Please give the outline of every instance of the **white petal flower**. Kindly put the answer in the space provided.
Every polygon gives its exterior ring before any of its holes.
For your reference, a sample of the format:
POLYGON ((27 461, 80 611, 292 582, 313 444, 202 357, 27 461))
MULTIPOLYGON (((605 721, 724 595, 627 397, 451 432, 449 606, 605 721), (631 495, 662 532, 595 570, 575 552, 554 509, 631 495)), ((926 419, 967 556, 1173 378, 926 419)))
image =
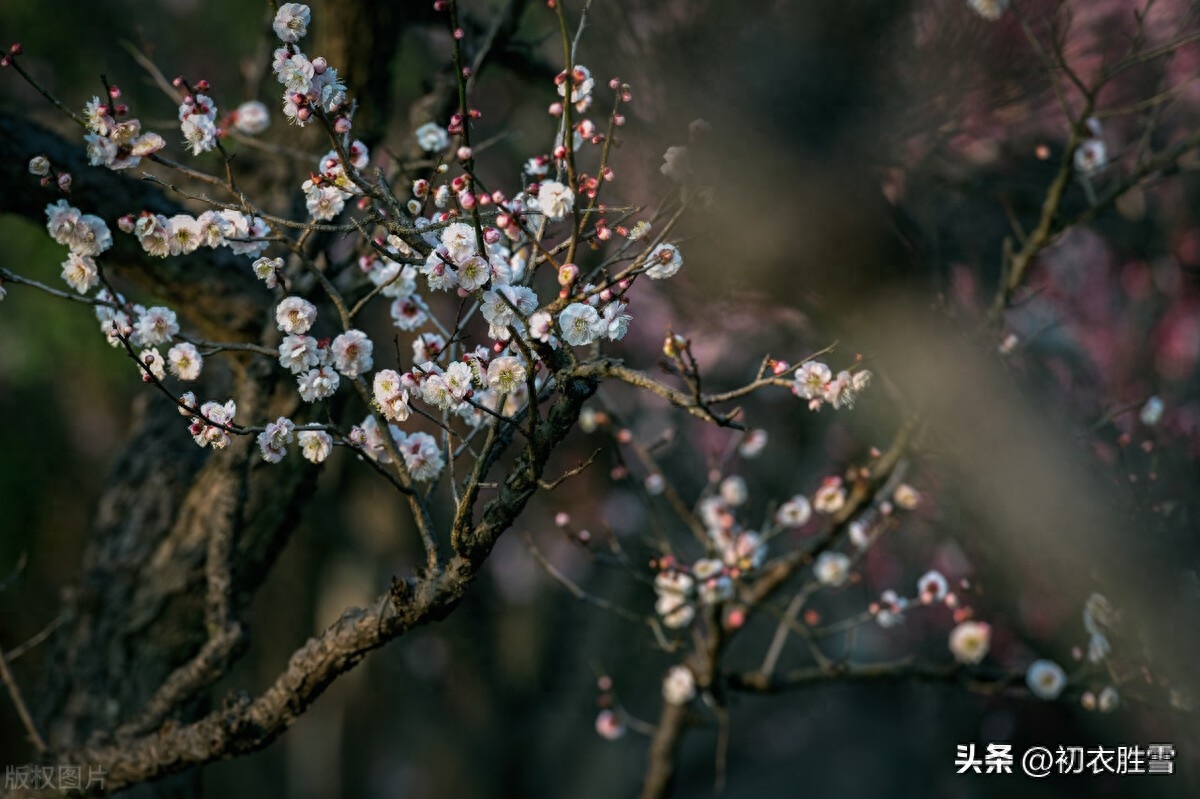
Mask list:
POLYGON ((305 334, 316 320, 317 312, 316 306, 299 296, 289 296, 280 302, 276 309, 276 319, 279 329, 283 332, 289 334, 305 334))
POLYGON ((818 557, 814 565, 814 574, 819 582, 823 585, 834 587, 844 584, 849 577, 851 564, 850 558, 843 553, 823 552, 818 557))
POLYGON ((71 252, 62 265, 62 278, 68 285, 80 294, 85 294, 95 287, 99 281, 98 269, 95 262, 91 257, 83 256, 71 252))
POLYGON ((526 371, 524 365, 515 357, 508 356, 494 359, 488 366, 486 378, 489 388, 501 394, 508 394, 513 392, 523 385, 526 378, 526 371))
POLYGON ((418 144, 423 151, 433 153, 444 151, 450 144, 450 138, 445 128, 433 122, 429 122, 418 127, 415 133, 418 144))
POLYGON ((350 330, 334 338, 331 347, 335 368, 346 377, 355 377, 368 371, 372 368, 373 362, 372 357, 373 343, 365 333, 359 330, 350 330))
POLYGON ((687 666, 680 664, 671 667, 663 683, 662 690, 663 697, 666 702, 673 705, 683 705, 692 700, 696 694, 695 677, 687 666))
POLYGON ((949 648, 957 661, 966 664, 977 664, 981 662, 988 652, 990 645, 991 628, 987 623, 974 621, 965 621, 958 624, 951 632, 949 636, 949 648))
POLYGON ((647 277, 657 280, 669 278, 676 274, 681 268, 683 263, 681 254, 675 245, 667 243, 660 243, 651 252, 645 262, 646 266, 645 273, 647 277))
POLYGON ((808 522, 812 514, 812 508, 808 498, 802 495, 796 495, 781 505, 776 514, 776 522, 782 526, 795 528, 800 527, 808 522))
POLYGON ((304 458, 315 464, 320 463, 327 459, 332 450, 333 441, 330 435, 322 431, 301 431, 297 437, 301 452, 304 458))
POLYGON ((1026 674, 1026 683, 1032 693, 1039 698, 1047 700, 1056 699, 1061 693, 1066 684, 1066 675, 1062 668, 1055 662, 1045 659, 1034 661, 1029 667, 1026 674))
POLYGON ((553 221, 561 220, 574 209, 574 195, 570 188, 557 181, 545 181, 540 184, 537 199, 538 206, 541 212, 553 221))
POLYGON ((279 348, 279 361, 282 367, 296 374, 312 369, 320 364, 321 359, 317 340, 313 337, 301 335, 288 335, 281 342, 279 348))
POLYGON ((298 389, 302 399, 307 402, 311 402, 331 396, 338 388, 340 381, 339 374, 327 365, 311 370, 300 376, 298 382, 298 389))
POLYGON ((252 100, 243 103, 236 108, 233 117, 233 125, 236 130, 246 135, 257 135, 262 133, 270 126, 270 115, 267 106, 259 100, 252 100))
POLYGON ((203 359, 196 347, 192 343, 182 342, 171 347, 167 357, 169 369, 173 375, 182 380, 190 381, 198 378, 202 370, 203 359))
POLYGON ((311 21, 311 10, 307 5, 296 3, 285 3, 280 6, 277 12, 272 25, 274 31, 281 41, 288 43, 295 43, 306 35, 308 25, 311 21))
POLYGON ((581 303, 572 303, 561 312, 559 318, 559 325, 564 341, 573 346, 581 346, 589 344, 595 340, 598 326, 603 322, 595 308, 589 305, 581 303))

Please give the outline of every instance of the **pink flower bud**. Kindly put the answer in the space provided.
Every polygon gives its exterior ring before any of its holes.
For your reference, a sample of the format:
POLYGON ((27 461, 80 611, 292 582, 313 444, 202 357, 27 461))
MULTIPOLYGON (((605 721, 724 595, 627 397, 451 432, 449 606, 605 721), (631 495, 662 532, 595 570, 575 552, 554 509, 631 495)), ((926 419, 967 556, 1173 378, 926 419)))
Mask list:
POLYGON ((456 154, 457 158, 461 161, 466 161, 471 159, 473 152, 471 148, 467 146, 462 146, 457 149, 456 154))
POLYGON ((14 56, 23 54, 23 46, 20 42, 16 42, 11 45, 9 50, 10 54, 14 56))
POLYGON ((323 57, 319 56, 311 60, 311 63, 316 74, 323 74, 328 66, 328 61, 323 57))
POLYGON ((564 287, 572 285, 578 277, 579 273, 579 268, 573 264, 565 264, 559 269, 558 276, 558 282, 564 287))
POLYGON ((613 77, 608 84, 609 88, 615 91, 620 87, 620 81, 619 77, 613 77))
POLYGON ((460 27, 453 30, 453 37, 457 40, 461 41, 465 36, 465 31, 460 27))
POLYGON ((296 116, 301 121, 306 121, 311 118, 312 112, 310 108, 306 107, 303 107, 298 109, 296 116))
POLYGON ((469 210, 475 207, 476 203, 474 195, 468 191, 463 191, 458 197, 458 202, 462 208, 469 210))
POLYGON ((72 176, 68 173, 61 173, 57 179, 57 184, 60 190, 67 192, 69 191, 72 183, 72 176))
POLYGON ((559 145, 554 149, 553 153, 554 159, 562 160, 566 158, 567 151, 564 145, 559 145))
POLYGON ((347 134, 352 128, 352 124, 350 118, 342 116, 338 118, 334 126, 336 132, 340 134, 347 134))
POLYGON ((548 112, 551 116, 558 117, 563 114, 563 104, 560 102, 553 102, 549 107, 548 112))
POLYGON ((109 87, 108 93, 110 98, 114 100, 120 98, 122 94, 121 89, 117 86, 114 85, 109 87))
POLYGON ((501 235, 499 231, 494 228, 488 228, 484 233, 484 239, 487 244, 496 244, 500 239, 501 235))
POLYGON ((414 181, 412 191, 415 197, 424 198, 428 193, 429 187, 429 182, 425 179, 419 179, 414 181))
POLYGON ((790 369, 790 364, 786 361, 781 360, 777 361, 774 361, 771 365, 772 370, 774 375, 779 375, 785 373, 790 369))
POLYGON ((132 233, 135 228, 135 220, 131 214, 126 214, 118 219, 118 228, 125 233, 132 233))
POLYGON ((555 525, 559 527, 565 527, 569 524, 570 520, 569 514, 565 512, 558 512, 555 517, 555 525))

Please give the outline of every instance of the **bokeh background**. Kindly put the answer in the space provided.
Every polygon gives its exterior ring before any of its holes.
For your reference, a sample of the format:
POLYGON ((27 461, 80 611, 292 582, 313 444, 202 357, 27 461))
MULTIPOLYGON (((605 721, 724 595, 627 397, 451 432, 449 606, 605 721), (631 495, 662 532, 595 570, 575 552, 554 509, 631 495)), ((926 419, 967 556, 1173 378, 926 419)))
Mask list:
MULTIPOLYGON (((595 2, 578 56, 602 84, 617 74, 635 90, 617 169, 620 196, 640 202, 675 190, 658 169, 666 146, 688 144, 713 202, 685 222, 679 238, 688 264, 678 278, 639 297, 623 352, 635 366, 654 370, 666 326, 692 337, 712 387, 745 381, 763 353, 794 359, 839 340, 832 364, 864 354, 884 379, 852 413, 810 413, 785 391, 745 403, 747 419, 771 433, 766 454, 735 466, 751 485, 747 522, 885 444, 908 409, 932 408, 939 423, 911 466, 922 508, 866 558, 857 584, 819 600, 822 615, 853 614, 886 588, 905 588, 930 567, 971 581, 976 612, 995 626, 994 657, 1001 662, 1049 656, 1065 664, 1086 640, 1079 614, 1089 592, 1101 589, 1128 610, 1121 643, 1157 665, 1147 681, 1185 684, 1197 645, 1196 458, 1200 451, 1197 183, 1189 162, 1066 237, 1038 263, 1033 291, 996 331, 983 325, 1010 217, 1031 223, 1066 137, 1048 77, 1011 15, 989 24, 957 0, 886 3, 595 2), (1135 410, 1154 393, 1168 408, 1158 428, 1139 424, 1135 410), (1007 359, 996 348, 1010 331, 1021 344, 1007 359), (688 124, 702 117, 712 130, 692 142, 688 124)), ((650 558, 649 530, 683 533, 665 507, 639 489, 641 469, 605 434, 579 432, 555 462, 565 469, 600 448, 595 468, 537 501, 497 548, 481 581, 451 618, 403 637, 334 685, 283 739, 261 753, 205 769, 206 796, 605 797, 635 795, 647 740, 633 732, 612 743, 595 734, 599 675, 611 675, 624 708, 653 722, 663 672, 673 661, 644 629, 575 602, 528 555, 523 534, 588 590, 644 612, 654 598, 648 585, 602 564, 552 523, 564 511, 577 529, 616 535, 639 564, 650 558)), ((951 685, 819 686, 789 695, 735 698, 727 796, 1196 796, 1200 791, 1196 717, 1158 702, 1130 703, 1106 716, 1066 703, 973 695, 951 685), (954 775, 954 744, 991 741, 1052 745, 1175 743, 1177 775, 1055 779, 954 775)), ((50 624, 77 571, 88 523, 139 403, 155 402, 121 354, 107 347, 88 311, 12 286, 0 309, 0 572, 15 575, 0 594, 0 644, 8 650, 50 624)), ((256 3, 111 1, 53 11, 39 2, 0 5, 0 41, 22 40, 26 66, 73 107, 100 91, 100 74, 120 84, 143 122, 167 130, 175 111, 121 44, 132 41, 168 74, 209 79, 222 106, 257 97, 275 109, 267 10, 256 3)), ((254 644, 216 691, 262 689, 306 638, 416 564, 419 554, 399 503, 369 470, 335 457, 299 527, 247 613, 254 644)), ((490 66, 476 89, 490 182, 513 185, 523 158, 549 149, 551 85, 532 63, 555 64, 554 15, 531 2, 517 29, 526 60, 490 66)), ((414 6, 368 44, 389 50, 390 92, 373 122, 384 133, 376 151, 410 149, 413 106, 433 88, 449 54, 449 34, 414 6)), ((613 389, 602 393, 642 442, 669 440, 654 451, 685 497, 697 496, 732 435, 680 417, 658 402, 613 389)), ((929 612, 892 631, 865 630, 847 654, 864 661, 914 653, 943 660, 950 613, 929 612)), ((1134 3, 1096 2, 1077 6, 1071 52, 1083 66, 1126 41, 1134 3)), ((53 285, 62 253, 36 224, 0 217, 4 266, 53 285)), ((1164 67, 1175 92, 1157 146, 1196 126, 1197 94, 1185 85, 1200 62, 1193 43, 1164 67)), ((709 726, 688 736, 675 796, 711 795, 716 730, 709 726)), ((0 73, 2 107, 69 131, 14 74, 0 73)), ((1160 74, 1147 66, 1102 100, 1114 108, 1161 92, 1160 74)), ((29 755, 8 701, 0 702, 0 762, 23 763, 29 755)), ((1155 10, 1155 36, 1199 31, 1183 3, 1161 1, 1155 10)), ((1138 131, 1137 112, 1103 121, 1115 162, 1138 131)), ((730 663, 756 666, 775 625, 740 637, 730 663)), ((285 129, 277 117, 267 139, 322 154, 316 132, 285 129)), ((31 700, 45 664, 41 648, 13 664, 31 700)), ((278 188, 275 208, 295 212, 306 166, 278 188)), ((333 2, 314 5, 313 40, 325 37, 333 2)), ((1071 185, 1065 207, 1085 208, 1083 187, 1071 185)), ((1022 3, 1032 17, 1053 12, 1054 3, 1022 3)), ((803 647, 792 641, 783 663, 804 663, 803 647)), ((499 4, 463 3, 484 21, 499 4)))

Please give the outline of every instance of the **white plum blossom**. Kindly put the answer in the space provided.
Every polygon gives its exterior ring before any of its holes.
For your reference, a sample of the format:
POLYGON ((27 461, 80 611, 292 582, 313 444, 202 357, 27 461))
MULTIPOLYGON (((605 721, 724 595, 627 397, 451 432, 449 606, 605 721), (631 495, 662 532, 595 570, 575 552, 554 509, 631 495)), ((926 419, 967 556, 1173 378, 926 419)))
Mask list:
POLYGON ((332 437, 324 431, 301 431, 296 435, 302 456, 307 460, 315 464, 321 463, 327 459, 332 450, 333 442, 332 437))
POLYGON ((592 102, 592 93, 595 81, 587 67, 576 64, 571 75, 563 75, 564 81, 557 86, 559 96, 573 104, 578 112, 583 113, 589 108, 592 102), (571 87, 571 93, 568 100, 566 87, 569 83, 571 87))
POLYGON ((1009 0, 967 0, 969 6, 980 16, 989 21, 995 21, 1001 16, 1009 4, 1009 0))
POLYGON ((757 458, 764 450, 768 442, 768 432, 764 429, 758 428, 748 432, 742 441, 738 444, 738 453, 742 458, 749 459, 757 458))
POLYGON ((78 255, 72 251, 62 265, 62 279, 79 294, 86 294, 99 283, 99 275, 97 265, 91 257, 78 255))
POLYGON ((920 504, 920 495, 918 491, 906 483, 898 485, 893 493, 893 499, 896 505, 905 510, 913 510, 920 504))
POLYGON ((748 497, 748 489, 745 479, 737 475, 732 475, 724 479, 719 486, 719 493, 723 501, 728 505, 732 507, 737 507, 745 503, 748 497))
POLYGON ((339 374, 327 365, 311 370, 301 375, 298 380, 298 389, 302 399, 307 402, 312 402, 332 396, 336 391, 340 382, 339 374))
POLYGON ((181 121, 181 130, 184 136, 184 141, 191 148, 193 156, 212 150, 216 145, 217 137, 217 129, 215 123, 204 114, 191 114, 181 121))
POLYGON ((445 128, 434 122, 427 122, 416 129, 415 134, 418 145, 423 151, 433 153, 444 151, 450 144, 450 138, 445 128))
POLYGON ((605 306, 601 312, 601 322, 603 326, 603 337, 616 341, 623 339, 633 318, 624 312, 628 304, 618 301, 614 301, 605 306))
POLYGON ((1119 693, 1115 687, 1110 685, 1105 687, 1100 693, 1097 698, 1097 709, 1103 713, 1109 713, 1114 711, 1118 706, 1120 701, 1120 697, 1119 693))
POLYGON ((335 368, 343 375, 352 378, 371 370, 373 362, 372 357, 373 343, 364 332, 352 329, 336 337, 331 345, 335 368))
POLYGON ((253 100, 242 103, 234 110, 232 124, 237 131, 246 135, 257 135, 266 131, 270 124, 270 115, 267 106, 259 100, 253 100))
POLYGON ((385 418, 390 421, 403 422, 410 416, 409 391, 404 387, 400 376, 395 370, 385 369, 376 373, 373 383, 373 393, 375 402, 385 418))
POLYGON ((491 270, 488 261, 481 256, 475 255, 464 260, 457 273, 459 286, 464 290, 473 292, 481 287, 491 279, 491 270))
POLYGON ((592 343, 601 330, 603 322, 595 308, 589 305, 581 303, 570 303, 559 315, 559 325, 564 341, 573 346, 584 346, 592 343))
POLYGON ((948 581, 938 570, 931 570, 922 576, 918 581, 918 597, 926 604, 940 602, 945 599, 948 593, 948 581))
POLYGON ((876 621, 882 628, 892 628, 904 622, 903 614, 908 605, 908 600, 901 597, 893 590, 882 591, 879 602, 879 607, 875 614, 876 621))
POLYGON ((160 381, 164 380, 166 375, 165 366, 163 359, 157 348, 149 348, 141 351, 138 355, 138 361, 155 378, 160 381))
POLYGON ((523 385, 526 378, 526 371, 524 365, 515 357, 507 356, 494 359, 488 366, 486 380, 488 387, 500 394, 507 394, 513 392, 523 385))
POLYGON ((1103 140, 1098 138, 1089 138, 1081 142, 1074 153, 1074 165, 1077 172, 1086 177, 1094 176, 1107 166, 1107 155, 1106 146, 1103 140))
POLYGON ((683 705, 691 701, 696 696, 696 687, 694 675, 686 665, 680 664, 671 667, 664 680, 662 687, 662 694, 665 701, 672 705, 683 705))
POLYGON ((305 334, 316 320, 317 314, 317 308, 312 303, 298 296, 289 296, 280 302, 276 309, 276 319, 278 327, 282 332, 289 334, 305 334))
MULTIPOLYGON (((285 58, 277 65, 276 72, 277 78, 289 94, 307 95, 312 89, 312 83, 315 76, 315 70, 311 61, 302 53, 297 52, 285 58)), ((287 110, 285 105, 285 114, 287 110)))
POLYGON ((171 255, 190 254, 201 246, 203 237, 198 220, 186 214, 179 214, 170 218, 168 228, 168 244, 171 255))
POLYGON ((200 375, 203 363, 203 359, 199 351, 192 343, 183 342, 172 346, 168 352, 167 359, 171 374, 180 379, 187 381, 196 380, 200 375))
POLYGON ((134 323, 134 337, 141 345, 152 346, 166 342, 179 333, 179 326, 175 312, 166 307, 156 306, 147 309, 139 315, 134 323))
POLYGON ((795 385, 793 390, 797 395, 809 400, 819 400, 823 398, 826 384, 832 380, 832 372, 826 364, 815 361, 808 361, 799 368, 795 375, 795 385))
POLYGON ((575 198, 573 193, 569 187, 557 181, 545 181, 540 184, 537 196, 537 204, 540 211, 553 221, 560 221, 573 210, 575 198))
POLYGON ((949 649, 959 663, 971 665, 980 663, 986 655, 990 646, 991 628, 987 623, 974 621, 963 621, 952 630, 949 636, 949 649))
POLYGON ((456 265, 479 252, 477 247, 476 232, 472 226, 464 223, 453 223, 443 228, 440 240, 442 245, 456 265))
POLYGON ((197 217, 197 225, 200 230, 202 246, 214 248, 225 244, 225 235, 233 231, 233 224, 218 212, 209 210, 197 217))
POLYGON ((595 728, 598 735, 605 739, 610 741, 617 740, 623 737, 626 731, 626 726, 619 716, 610 709, 602 709, 597 715, 595 722, 595 728))
POLYGON ((398 444, 407 469, 413 479, 422 482, 432 480, 440 473, 445 463, 437 440, 432 436, 423 432, 415 432, 404 436, 398 444))
POLYGON ((547 311, 538 311, 531 315, 529 322, 529 328, 530 336, 538 341, 547 342, 552 338, 553 325, 554 321, 552 315, 547 311))
POLYGON ((415 296, 405 296, 395 300, 391 306, 390 313, 396 327, 402 330, 411 331, 421 326, 428 320, 428 316, 415 296))
POLYGON ((293 422, 285 417, 280 417, 275 421, 266 425, 266 429, 258 435, 257 441, 263 457, 267 462, 276 463, 282 460, 286 452, 286 444, 293 442, 295 426, 293 422))
POLYGON ((200 407, 199 412, 201 419, 193 418, 193 423, 190 429, 196 443, 201 447, 210 446, 215 449, 222 449, 228 446, 231 440, 227 431, 214 425, 232 426, 236 411, 236 404, 232 399, 222 405, 216 402, 206 402, 200 407))
POLYGON ((276 288, 279 284, 279 280, 278 276, 284 266, 284 260, 280 257, 273 258, 259 257, 252 264, 252 268, 257 278, 264 281, 267 288, 276 288))
POLYGON ((311 10, 307 5, 296 3, 285 3, 280 6, 272 23, 273 30, 280 40, 287 43, 295 43, 306 35, 308 25, 311 21, 311 10))
POLYGON ((462 361, 456 361, 448 366, 444 374, 444 378, 447 390, 456 402, 461 402, 470 390, 474 375, 470 366, 462 361))
POLYGON ((443 337, 435 333, 425 333, 414 339, 412 346, 414 363, 424 364, 435 359, 447 343, 443 337))
POLYGON ((282 367, 296 374, 309 370, 319 365, 322 359, 317 340, 309 336, 292 334, 285 337, 279 345, 279 362, 282 367))
POLYGON ((1164 402, 1157 396, 1150 396, 1141 409, 1139 414, 1139 418, 1142 424, 1148 427, 1154 427, 1160 422, 1164 411, 1164 402))
POLYGON ((139 218, 135 225, 134 233, 146 253, 156 257, 166 257, 170 255, 171 243, 170 221, 162 215, 151 215, 147 214, 139 218))
POLYGON ((817 558, 813 568, 817 580, 823 585, 834 587, 844 584, 849 577, 851 564, 850 558, 844 554, 826 551, 820 554, 817 558))
POLYGON ((660 243, 648 255, 645 262, 646 266, 645 273, 647 277, 657 280, 665 279, 673 276, 681 269, 683 262, 681 254, 675 245, 668 243, 660 243))
POLYGON ((784 527, 798 528, 806 524, 812 516, 812 505, 805 495, 796 495, 782 504, 777 511, 775 518, 777 523, 784 527))
POLYGON ((831 515, 841 510, 845 503, 845 490, 839 478, 828 478, 814 495, 813 508, 820 513, 831 515))
POLYGON ((334 185, 327 184, 323 182, 317 183, 310 179, 305 181, 302 187, 305 196, 307 212, 315 221, 326 221, 334 219, 344 208, 347 195, 343 190, 334 185))
POLYGON ((59 200, 54 204, 46 206, 47 221, 47 229, 53 239, 58 243, 66 246, 77 255, 94 257, 101 254, 112 246, 112 235, 106 223, 99 217, 89 214, 83 214, 64 200, 59 200))
POLYGON ((1039 698, 1046 700, 1052 700, 1058 698, 1065 686, 1067 681, 1065 672, 1058 664, 1050 660, 1035 660, 1029 667, 1026 673, 1026 683, 1032 693, 1039 698))

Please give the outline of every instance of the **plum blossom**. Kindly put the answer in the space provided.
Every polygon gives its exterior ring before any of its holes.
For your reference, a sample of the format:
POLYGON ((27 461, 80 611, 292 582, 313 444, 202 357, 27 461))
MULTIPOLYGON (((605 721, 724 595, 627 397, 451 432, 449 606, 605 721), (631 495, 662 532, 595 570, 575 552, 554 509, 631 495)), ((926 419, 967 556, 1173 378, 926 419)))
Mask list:
POLYGON ((279 362, 282 367, 296 374, 309 370, 319 365, 322 359, 322 353, 319 349, 317 340, 309 336, 292 334, 285 337, 279 345, 279 362))
POLYGON ((540 184, 537 199, 537 204, 540 211, 553 221, 560 221, 573 210, 575 198, 573 193, 569 187, 557 181, 545 181, 540 184))
POLYGON ((1058 664, 1050 660, 1035 660, 1029 667, 1026 673, 1026 683, 1032 693, 1039 698, 1046 700, 1056 699, 1061 693, 1066 684, 1066 674, 1058 664))
POLYGON ((167 356, 168 365, 171 373, 179 379, 189 381, 197 379, 200 375, 203 363, 203 359, 197 348, 192 343, 182 342, 171 347, 167 356))
POLYGON ((175 312, 166 307, 156 306, 147 309, 139 315, 134 323, 134 338, 142 345, 152 346, 166 342, 179 333, 179 326, 175 312))
POLYGON ((409 393, 404 386, 400 376, 395 370, 385 369, 376 373, 373 383, 373 392, 374 400, 384 417, 390 421, 403 422, 410 416, 409 393))
POLYGON ((823 585, 834 587, 844 584, 849 577, 851 564, 850 558, 844 554, 826 551, 820 554, 814 564, 814 574, 819 582, 823 585))
POLYGON ((289 334, 305 334, 316 320, 317 314, 317 308, 312 303, 298 296, 289 296, 280 302, 276 309, 276 319, 278 327, 282 332, 289 334))
POLYGON ((333 441, 331 436, 323 431, 302 431, 298 433, 297 438, 301 453, 304 458, 315 464, 319 464, 326 460, 332 451, 333 441))
POLYGON ((267 106, 259 100, 252 100, 243 103, 236 108, 232 117, 232 124, 237 131, 246 135, 257 135, 266 131, 270 124, 270 115, 267 106))
POLYGON ((831 515, 838 512, 845 505, 845 491, 840 478, 828 478, 814 495, 813 508, 820 513, 831 515))
POLYGON ((679 664, 671 667, 664 680, 662 688, 663 699, 669 704, 676 705, 682 705, 691 701, 696 696, 696 687, 694 675, 686 665, 679 664))
POLYGON ((486 380, 488 387, 500 394, 507 394, 513 392, 523 385, 526 378, 526 369, 516 357, 507 356, 494 359, 488 366, 486 380))
POLYGON ((258 435, 257 441, 263 457, 267 462, 276 463, 282 460, 286 452, 286 444, 293 442, 295 426, 293 422, 285 417, 280 417, 275 421, 266 425, 266 429, 258 435))
POLYGON ((298 384, 298 389, 302 399, 307 402, 312 402, 332 396, 338 388, 340 381, 339 374, 327 365, 310 370, 299 377, 298 384))
POLYGON ((372 357, 373 343, 365 333, 359 330, 350 330, 334 338, 331 347, 335 368, 343 375, 353 378, 370 370, 373 362, 372 357))
POLYGON ((79 294, 85 294, 97 285, 99 278, 98 270, 95 262, 91 257, 78 255, 72 251, 62 265, 62 279, 79 294))
POLYGON ((782 526, 794 528, 801 527, 808 522, 812 514, 812 507, 807 497, 800 495, 796 495, 781 505, 776 513, 776 522, 782 526))
POLYGON ((607 740, 617 740, 624 736, 626 730, 626 726, 619 716, 611 710, 607 709, 603 709, 598 714, 595 721, 595 728, 598 735, 607 740))
POLYGON ((445 462, 436 439, 425 432, 415 432, 407 435, 401 434, 402 438, 398 443, 401 454, 410 475, 413 479, 422 482, 431 480, 441 472, 445 462))
POLYGON ((450 138, 445 128, 434 122, 428 122, 417 128, 415 134, 418 145, 424 152, 435 153, 444 151, 450 144, 450 138))
POLYGON ((571 303, 559 314, 559 324, 564 341, 573 346, 584 346, 592 343, 600 332, 603 322, 595 308, 589 305, 581 303, 571 303))
POLYGON ((832 372, 826 364, 815 361, 808 361, 801 366, 795 374, 793 392, 805 399, 818 401, 823 398, 826 384, 832 380, 832 372))
POLYGON ((647 277, 656 280, 670 278, 680 270, 683 264, 683 259, 677 247, 669 243, 660 243, 648 255, 645 262, 646 266, 645 273, 647 277))
POLYGON ((948 581, 938 570, 931 570, 922 576, 918 581, 918 595, 922 602, 929 604, 939 602, 945 599, 948 593, 948 581))
POLYGON ((273 30, 280 40, 286 43, 295 43, 306 35, 308 25, 311 21, 311 10, 307 5, 296 3, 285 3, 280 6, 272 23, 273 30))
POLYGON ((987 623, 974 621, 963 621, 952 630, 949 636, 949 647, 956 660, 961 663, 971 665, 980 663, 988 652, 990 645, 991 628, 987 623))
POLYGON ((276 288, 279 284, 279 276, 284 266, 284 260, 280 257, 273 258, 259 257, 252 264, 252 268, 257 278, 264 281, 268 288, 276 288))
POLYGON ((222 405, 216 402, 205 402, 198 411, 202 419, 194 418, 190 430, 196 443, 201 447, 210 446, 215 449, 222 449, 228 446, 231 440, 228 432, 217 425, 231 426, 236 413, 236 404, 232 399, 222 405))
POLYGON ((1009 4, 1009 0, 968 0, 968 5, 980 16, 989 21, 996 21, 1003 13, 1009 4))

